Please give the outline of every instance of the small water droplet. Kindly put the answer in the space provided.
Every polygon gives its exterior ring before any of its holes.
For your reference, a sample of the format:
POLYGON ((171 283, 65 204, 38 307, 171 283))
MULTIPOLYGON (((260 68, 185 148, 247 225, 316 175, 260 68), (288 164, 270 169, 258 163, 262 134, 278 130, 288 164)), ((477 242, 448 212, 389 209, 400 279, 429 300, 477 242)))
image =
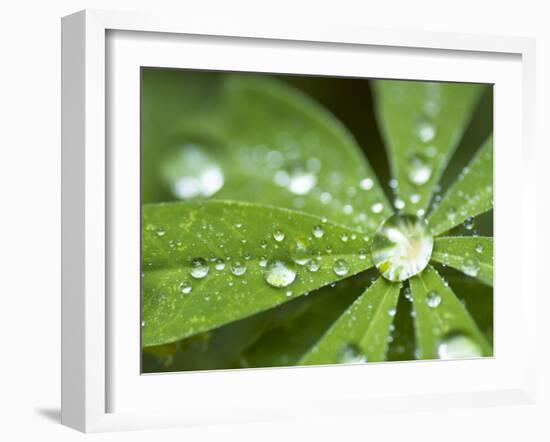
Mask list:
POLYGON ((268 244, 267 241, 263 240, 260 241, 260 246, 262 249, 266 249, 268 244))
POLYGON ((225 266, 225 264, 223 260, 221 259, 217 259, 215 262, 215 266, 214 264, 215 269, 219 271, 224 270, 225 266))
POLYGON ((315 186, 317 182, 317 178, 315 174, 299 169, 297 169, 292 171, 290 175, 289 180, 287 187, 292 193, 299 195, 304 195, 310 192, 315 186))
POLYGON ((341 351, 338 359, 339 363, 346 364, 361 364, 367 362, 367 358, 360 350, 356 345, 352 344, 348 344, 343 347, 341 351))
POLYGON ((460 333, 451 333, 443 338, 438 347, 438 355, 440 359, 454 359, 475 358, 483 357, 483 352, 480 346, 467 335, 460 333))
POLYGON ((370 178, 365 178, 361 180, 359 184, 359 187, 364 190, 368 190, 372 189, 374 183, 372 179, 370 178))
POLYGON ((262 256, 261 258, 260 256, 259 263, 258 261, 260 267, 266 267, 267 263, 268 262, 266 257, 262 256))
POLYGON ((475 251, 478 253, 482 253, 483 251, 483 245, 480 243, 478 243, 475 248, 475 251))
POLYGON ((364 249, 360 249, 358 254, 359 258, 359 259, 363 260, 367 258, 367 251, 364 249))
POLYGON ((340 237, 341 241, 343 242, 347 242, 349 238, 348 234, 346 233, 342 233, 340 237))
POLYGON ((194 258, 191 263, 191 268, 190 273, 193 278, 197 279, 201 279, 205 277, 208 273, 209 272, 209 268, 208 264, 205 259, 201 258, 194 258))
POLYGON ((392 307, 388 309, 387 313, 390 317, 394 317, 396 315, 396 311, 397 312, 395 307, 392 307))
POLYGON ((284 240, 285 236, 284 232, 281 230, 275 230, 273 234, 273 238, 278 242, 280 242, 284 240))
POLYGON ((463 261, 461 268, 462 271, 467 275, 472 277, 476 277, 478 274, 480 270, 479 262, 476 258, 472 257, 466 257, 463 261))
POLYGON ((316 259, 312 258, 306 263, 306 267, 308 270, 309 271, 313 273, 317 272, 320 268, 320 262, 316 259))
POLYGON ((389 187, 392 189, 396 189, 398 186, 398 180, 394 178, 391 178, 389 182, 389 187))
POLYGON ((421 141, 425 143, 429 142, 433 140, 437 132, 436 127, 433 123, 425 119, 422 119, 418 121, 416 129, 416 134, 421 141))
POLYGON ((352 213, 353 211, 353 206, 349 204, 347 204, 343 206, 343 213, 348 215, 352 213))
POLYGON ((184 281, 180 283, 179 288, 180 292, 183 294, 188 294, 192 291, 192 287, 190 283, 188 281, 184 281))
POLYGON ((164 228, 160 227, 158 227, 155 231, 156 235, 160 237, 164 236, 165 234, 166 233, 164 228))
POLYGON ((464 222, 464 227, 468 230, 472 230, 474 227, 475 226, 474 219, 473 217, 469 217, 471 218, 467 218, 464 222))
POLYGON ((231 273, 236 276, 240 276, 246 273, 247 269, 247 268, 246 264, 238 260, 231 263, 230 268, 231 273))
POLYGON ((337 259, 334 263, 333 265, 333 269, 336 275, 341 276, 345 276, 349 271, 349 267, 347 261, 344 259, 337 259))
POLYGON ((379 202, 372 204, 371 209, 372 212, 376 214, 381 213, 383 209, 383 204, 379 202))
POLYGON ((420 195, 415 193, 410 195, 409 199, 412 204, 417 204, 420 200, 420 195))
POLYGON ((435 308, 439 306, 442 300, 441 296, 438 291, 434 290, 432 290, 427 294, 426 299, 426 304, 431 308, 435 308))
POLYGON ((324 234, 324 231, 322 227, 323 226, 317 225, 315 227, 314 225, 312 232, 314 237, 317 238, 322 238, 324 234))
POLYGON ((394 206, 397 210, 401 210, 405 207, 405 203, 402 199, 398 198, 397 197, 394 201, 394 206))
POLYGON ((422 155, 416 154, 410 157, 409 164, 408 177, 411 182, 416 185, 422 185, 428 182, 432 174, 432 168, 429 162, 422 155))
POLYGON ((328 204, 330 203, 332 199, 332 195, 330 193, 326 192, 322 192, 320 196, 320 200, 322 204, 328 204))

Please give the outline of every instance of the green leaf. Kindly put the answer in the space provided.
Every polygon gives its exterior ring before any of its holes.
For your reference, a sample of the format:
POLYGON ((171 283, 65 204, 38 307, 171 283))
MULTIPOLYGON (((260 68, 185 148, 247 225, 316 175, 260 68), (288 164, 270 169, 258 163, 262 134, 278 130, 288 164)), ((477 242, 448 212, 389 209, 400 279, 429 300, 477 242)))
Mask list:
POLYGON ((433 267, 429 266, 421 273, 410 279, 410 286, 413 298, 413 304, 415 315, 415 329, 417 352, 417 359, 455 358, 492 356, 492 349, 468 312, 445 281, 441 277, 433 267))
MULTIPOLYGON (((160 160, 143 165, 159 175, 166 189, 157 192, 159 202, 194 196, 193 192, 182 192, 182 178, 200 175, 202 169, 216 170, 222 176, 223 186, 214 194, 216 198, 259 202, 303 211, 327 217, 332 221, 366 231, 375 229, 381 221, 391 214, 391 208, 373 172, 352 136, 344 126, 325 109, 298 91, 276 80, 248 74, 227 74, 208 77, 210 82, 190 76, 186 89, 208 89, 206 96, 209 107, 180 106, 177 122, 171 117, 172 124, 168 130, 165 125, 150 126, 143 130, 143 157, 149 159, 148 152, 154 151, 160 160)), ((180 73, 177 90, 185 86, 186 73, 180 73)), ((207 189, 195 196, 210 196, 211 192, 207 189)), ((196 91, 187 99, 194 103, 196 91)), ((146 83, 147 88, 154 88, 154 83, 146 83)), ((150 108, 144 98, 145 109, 150 108)), ((147 115, 155 112, 148 110, 147 115)))
POLYGON ((389 337, 401 284, 393 283, 379 277, 340 317, 319 341, 301 360, 300 364, 306 365, 359 362, 367 360, 371 362, 385 360, 389 337))
POLYGON ((474 157, 445 195, 439 204, 428 217, 433 235, 438 235, 451 229, 469 218, 490 210, 493 206, 493 139, 491 135, 480 148, 474 157))
POLYGON ((414 214, 419 210, 426 210, 431 200, 434 189, 454 152, 471 117, 472 112, 479 99, 482 89, 481 85, 452 83, 386 80, 378 80, 374 82, 376 94, 376 111, 380 127, 386 143, 392 175, 397 181, 396 195, 404 203, 403 211, 414 214))
POLYGON ((460 271, 469 276, 477 278, 486 284, 492 286, 493 282, 493 238, 487 237, 439 237, 435 239, 432 255, 432 259, 438 262, 452 267, 460 271))
POLYGON ((357 232, 304 213, 280 208, 241 202, 207 200, 202 202, 147 205, 142 207, 142 345, 149 346, 175 341, 251 315, 291 300, 312 290, 357 273, 373 266, 368 251, 370 244, 367 238, 357 232), (295 281, 291 280, 292 272, 296 272, 295 281))
POLYGON ((316 343, 327 330, 362 292, 367 276, 363 273, 338 282, 335 287, 330 286, 322 288, 305 297, 301 297, 291 303, 301 302, 299 306, 293 313, 288 315, 249 347, 243 355, 243 359, 249 367, 266 367, 296 365, 299 359, 316 343))

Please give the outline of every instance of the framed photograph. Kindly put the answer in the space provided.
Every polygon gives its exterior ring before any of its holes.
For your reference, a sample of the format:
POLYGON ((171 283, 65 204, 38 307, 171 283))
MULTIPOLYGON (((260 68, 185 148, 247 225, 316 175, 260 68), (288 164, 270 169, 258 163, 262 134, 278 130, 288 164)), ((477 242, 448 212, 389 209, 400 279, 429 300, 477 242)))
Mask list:
POLYGON ((63 18, 63 133, 62 422, 85 432, 346 415, 425 408, 452 408, 532 402, 536 390, 533 353, 535 323, 527 319, 535 307, 534 279, 522 277, 529 268, 527 256, 535 251, 534 196, 526 190, 534 178, 527 173, 533 154, 534 43, 530 39, 344 28, 258 28, 245 23, 220 24, 105 11, 85 11, 63 18))

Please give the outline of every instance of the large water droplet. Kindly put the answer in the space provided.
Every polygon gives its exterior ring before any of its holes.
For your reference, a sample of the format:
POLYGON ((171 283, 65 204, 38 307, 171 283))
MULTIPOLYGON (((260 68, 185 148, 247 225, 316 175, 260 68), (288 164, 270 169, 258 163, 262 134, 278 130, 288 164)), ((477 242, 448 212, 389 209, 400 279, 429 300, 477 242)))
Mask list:
POLYGON ((341 276, 345 276, 349 271, 349 266, 346 260, 344 259, 337 259, 334 263, 333 265, 333 269, 336 275, 341 276))
POLYGON ((286 287, 293 283, 296 277, 296 272, 292 263, 288 261, 280 260, 273 260, 268 263, 266 270, 264 274, 264 278, 269 285, 280 288, 282 287, 286 287))
POLYGON ((384 222, 375 234, 371 246, 372 256, 376 267, 385 278, 392 281, 403 281, 421 272, 427 265, 430 259, 433 247, 433 240, 426 221, 413 215, 394 215, 384 222))
POLYGON ((247 267, 245 263, 237 260, 231 263, 230 268, 231 273, 236 276, 240 276, 246 273, 247 269, 247 267))
POLYGON ((443 338, 443 339, 438 346, 438 355, 440 359, 452 359, 475 358, 483 357, 483 352, 480 346, 468 336, 461 333, 452 333, 443 338))
POLYGON ((439 306, 442 300, 441 296, 438 291, 434 290, 430 290, 432 291, 429 291, 426 297, 426 304, 431 308, 435 308, 439 306))
POLYGON ((161 174, 166 183, 169 185, 172 192, 177 198, 184 199, 189 199, 199 197, 208 197, 213 195, 221 189, 224 183, 224 176, 221 168, 205 149, 195 144, 186 144, 179 149, 171 153, 162 164, 161 169, 161 174))
POLYGON ((193 278, 199 279, 203 278, 207 275, 209 271, 209 267, 207 262, 205 259, 201 258, 194 258, 191 263, 191 268, 190 273, 193 278))
POLYGON ((429 162, 422 155, 416 154, 410 158, 409 162, 408 177, 411 182, 416 185, 422 185, 429 181, 432 173, 432 168, 429 162))

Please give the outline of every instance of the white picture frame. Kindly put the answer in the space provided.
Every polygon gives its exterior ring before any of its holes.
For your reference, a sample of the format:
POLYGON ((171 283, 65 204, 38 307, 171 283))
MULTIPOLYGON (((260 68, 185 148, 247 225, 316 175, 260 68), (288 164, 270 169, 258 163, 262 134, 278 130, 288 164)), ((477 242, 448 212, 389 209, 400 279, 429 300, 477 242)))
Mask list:
POLYGON ((122 216, 139 217, 139 200, 134 197, 139 178, 139 151, 110 149, 122 140, 136 144, 136 109, 135 68, 141 65, 290 72, 327 74, 404 77, 399 57, 408 59, 407 78, 424 78, 416 59, 429 58, 430 75, 440 79, 452 79, 451 70, 462 80, 485 81, 503 85, 495 94, 496 184, 496 235, 505 234, 507 229, 519 229, 521 236, 511 247, 521 258, 522 276, 527 270, 527 255, 536 256, 535 211, 534 175, 530 173, 534 157, 533 121, 535 88, 534 41, 526 38, 348 28, 310 25, 299 29, 275 24, 271 27, 249 23, 222 23, 121 12, 86 10, 63 18, 62 25, 62 376, 62 423, 81 431, 90 432, 342 415, 365 415, 374 410, 392 412, 414 409, 430 409, 532 403, 536 393, 534 344, 535 324, 526 318, 535 317, 536 289, 533 278, 521 278, 508 288, 498 282, 513 264, 496 244, 497 289, 503 293, 495 312, 497 346, 494 359, 463 361, 374 364, 369 369, 378 382, 347 395, 346 379, 355 380, 367 366, 247 370, 140 376, 135 348, 120 343, 136 343, 131 321, 120 318, 121 305, 128 306, 134 321, 139 294, 117 276, 135 271, 135 260, 139 260, 139 243, 117 243, 133 239, 120 228, 122 216), (521 294, 513 307, 523 312, 520 337, 514 337, 504 322, 511 307, 504 292, 514 290, 521 294), (363 71, 345 60, 363 52, 382 58, 392 53, 378 71, 363 71), (515 161, 522 161, 524 187, 506 188, 505 171, 515 161), (180 387, 186 392, 192 406, 167 400, 167 407, 149 406, 180 387), (514 217, 505 196, 513 194, 522 201, 523 211, 514 217), (399 379, 414 375, 418 380, 415 386, 402 383, 384 384, 384 377, 399 379), (341 57, 332 69, 314 63, 325 56, 341 57), (432 381, 461 372, 452 389, 446 389, 443 382, 432 381), (218 54, 216 67, 210 59, 198 56, 208 48, 218 54), (188 51, 186 59, 175 57, 175 47, 185 44, 188 51), (290 398, 276 395, 283 384, 296 393, 290 398), (301 57, 284 62, 285 51, 297 51, 301 57), (246 57, 254 51, 268 51, 275 48, 270 56, 246 57), (520 344, 522 349, 511 357, 508 348, 520 344), (340 379, 344 388, 330 388, 334 379, 340 379), (127 110, 128 121, 119 118, 121 107, 127 110), (248 384, 248 389, 232 390, 231 386, 248 384), (223 50, 233 50, 232 57, 221 57, 223 50), (314 387, 323 381, 325 390, 319 393, 314 387), (118 265, 122 258, 130 264, 126 269, 118 265), (260 401, 259 392, 270 397, 270 401, 260 401), (514 103, 513 109, 499 107, 503 103, 514 103), (133 197, 121 201, 120 192, 133 197), (475 73, 476 64, 485 68, 475 73), (319 57, 306 57, 318 51, 319 57), (449 69, 449 62, 460 61, 449 69), (124 291, 126 296, 111 296, 124 291), (125 83, 125 88, 111 86, 125 83))

